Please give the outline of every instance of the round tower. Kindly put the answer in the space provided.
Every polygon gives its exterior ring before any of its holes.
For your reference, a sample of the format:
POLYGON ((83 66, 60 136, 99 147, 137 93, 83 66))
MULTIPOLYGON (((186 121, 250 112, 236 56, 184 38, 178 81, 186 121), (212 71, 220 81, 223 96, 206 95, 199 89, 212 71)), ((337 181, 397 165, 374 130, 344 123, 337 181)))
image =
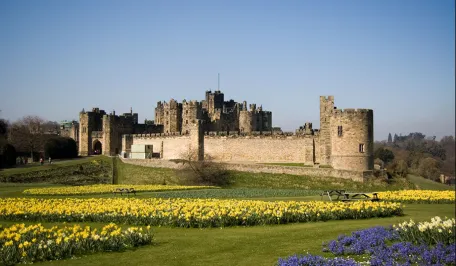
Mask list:
POLYGON ((373 139, 373 110, 369 109, 343 109, 345 110, 336 109, 330 117, 331 157, 331 164, 334 169, 354 170, 361 171, 373 170, 373 139))
POLYGON ((253 129, 253 113, 247 110, 241 110, 239 114, 239 129, 241 133, 251 133, 253 129))

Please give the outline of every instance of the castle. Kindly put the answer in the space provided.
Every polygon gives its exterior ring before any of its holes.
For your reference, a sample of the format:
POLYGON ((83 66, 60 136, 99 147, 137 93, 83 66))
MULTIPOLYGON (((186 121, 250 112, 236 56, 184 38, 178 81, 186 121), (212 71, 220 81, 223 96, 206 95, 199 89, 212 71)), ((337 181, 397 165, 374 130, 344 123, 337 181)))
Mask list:
POLYGON ((172 98, 169 103, 159 101, 155 110, 155 124, 164 125, 163 133, 176 133, 187 134, 189 133, 191 121, 198 119, 204 121, 203 126, 204 131, 232 132, 250 133, 253 131, 266 132, 272 130, 272 113, 268 111, 263 111, 261 106, 257 108, 255 104, 250 104, 247 109, 247 102, 239 103, 232 100, 228 101, 224 101, 224 94, 218 90, 214 92, 210 91, 206 91, 205 100, 200 102, 196 101, 184 101, 180 104, 172 98))
POLYGON ((205 101, 192 101, 179 103, 171 98, 170 102, 158 102, 155 111, 155 120, 139 124, 137 114, 132 112, 117 116, 114 112, 107 114, 102 110, 95 108, 90 112, 81 111, 80 115, 79 136, 79 154, 83 156, 94 154, 116 155, 121 153, 124 158, 132 158, 132 154, 139 152, 143 154, 143 158, 180 159, 186 151, 195 150, 201 160, 207 154, 216 161, 225 162, 253 162, 272 163, 282 162, 303 163, 309 166, 326 166, 336 170, 363 171, 373 171, 373 109, 337 109, 334 105, 334 96, 320 97, 320 129, 313 129, 311 123, 306 123, 293 134, 285 134, 272 129, 272 113, 252 104, 247 108, 247 102, 224 101, 224 95, 219 91, 207 91, 205 101))

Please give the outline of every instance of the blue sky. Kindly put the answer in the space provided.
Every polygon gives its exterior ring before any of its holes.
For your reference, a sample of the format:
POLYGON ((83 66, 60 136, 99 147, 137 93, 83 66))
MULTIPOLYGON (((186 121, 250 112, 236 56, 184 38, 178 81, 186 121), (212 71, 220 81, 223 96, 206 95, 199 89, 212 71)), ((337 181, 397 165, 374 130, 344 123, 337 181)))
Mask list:
POLYGON ((273 124, 285 130, 293 131, 306 122, 313 122, 314 128, 319 128, 319 95, 335 95, 335 105, 340 108, 369 108, 374 110, 375 140, 386 139, 388 132, 405 134, 418 132, 439 137, 455 134, 455 3, 449 0, 323 1, 125 1, 16 1, 2 0, 0 4, 0 117, 13 121, 25 115, 38 115, 46 119, 55 121, 77 119, 79 111, 97 106, 107 111, 128 112, 131 106, 141 120, 154 118, 154 111, 157 101, 203 99, 205 90, 217 88, 217 72, 221 75, 220 88, 225 94, 225 98, 256 103, 273 112, 273 124))

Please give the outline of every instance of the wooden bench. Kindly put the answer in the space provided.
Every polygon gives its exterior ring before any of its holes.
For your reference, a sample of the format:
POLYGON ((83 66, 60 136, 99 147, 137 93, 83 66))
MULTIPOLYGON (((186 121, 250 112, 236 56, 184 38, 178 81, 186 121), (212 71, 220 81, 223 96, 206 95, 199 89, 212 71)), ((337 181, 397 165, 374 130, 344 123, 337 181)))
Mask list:
POLYGON ((123 194, 124 192, 127 196, 128 195, 132 193, 136 196, 136 190, 133 188, 117 188, 117 189, 113 191, 114 196, 115 194, 119 194, 119 192, 122 196, 123 194))
POLYGON ((329 200, 332 201, 332 196, 337 196, 337 200, 339 200, 340 197, 344 198, 345 196, 344 197, 345 190, 339 190, 333 189, 335 190, 327 190, 323 191, 320 195, 322 200, 323 198, 323 196, 328 196, 329 200))
POLYGON ((377 201, 381 200, 378 197, 378 193, 375 192, 371 193, 359 192, 355 192, 353 193, 343 193, 344 197, 343 197, 342 201, 346 202, 349 201, 363 201, 367 200, 372 201, 377 201))

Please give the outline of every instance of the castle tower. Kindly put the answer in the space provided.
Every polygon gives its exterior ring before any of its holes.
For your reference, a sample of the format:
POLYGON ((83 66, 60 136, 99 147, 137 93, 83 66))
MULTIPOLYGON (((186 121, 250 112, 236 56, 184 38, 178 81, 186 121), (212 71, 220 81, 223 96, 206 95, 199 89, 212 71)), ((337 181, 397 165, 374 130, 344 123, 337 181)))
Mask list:
POLYGON ((324 96, 320 96, 320 158, 319 163, 326 165, 331 165, 331 132, 330 134, 331 126, 331 118, 334 108, 334 96, 330 96, 326 97, 324 96))
POLYGON ((206 91, 206 96, 207 110, 209 114, 212 114, 218 111, 222 112, 221 111, 223 107, 224 101, 224 94, 220 91, 218 90, 213 93, 210 91, 206 91))
POLYGON ((154 123, 156 124, 163 125, 164 115, 164 107, 162 102, 160 101, 156 103, 158 104, 157 105, 155 109, 155 119, 154 123))
POLYGON ((202 120, 196 119, 197 120, 193 120, 189 127, 190 127, 190 149, 195 152, 196 152, 195 156, 197 161, 203 161, 204 159, 204 139, 203 122, 202 120))
POLYGON ((182 103, 182 134, 189 134, 191 130, 191 126, 197 119, 201 119, 202 117, 202 104, 197 101, 192 101, 188 102, 184 100, 182 103))
POLYGON ((89 114, 86 112, 80 112, 79 117, 79 126, 80 124, 79 131, 79 155, 82 156, 88 156, 91 152, 91 145, 89 144, 91 141, 91 132, 89 132, 89 125, 91 121, 90 120, 89 114))
POLYGON ((116 134, 115 119, 115 115, 104 115, 103 118, 103 136, 104 144, 105 144, 102 151, 102 154, 109 156, 115 155, 115 148, 117 143, 116 142, 116 134))
POLYGON ((248 102, 244 101, 242 107, 242 108, 239 112, 239 129, 241 133, 246 133, 248 134, 255 130, 254 129, 253 125, 254 127, 255 118, 253 112, 247 109, 247 103, 248 102))
POLYGON ((164 113, 163 117, 164 133, 172 133, 181 132, 182 128, 182 104, 179 103, 173 99, 171 99, 169 103, 164 102, 164 113))
POLYGON ((374 161, 373 154, 373 144, 374 140, 373 131, 373 110, 369 109, 343 109, 345 110, 336 109, 331 117, 330 129, 331 141, 331 165, 336 169, 355 170, 362 171, 373 170, 374 161))
POLYGON ((100 110, 99 108, 93 108, 91 112, 81 111, 79 117, 79 141, 79 156, 87 156, 93 154, 95 150, 94 147, 102 149, 104 143, 102 133, 103 129, 103 125, 102 118, 106 114, 104 110, 100 110))

